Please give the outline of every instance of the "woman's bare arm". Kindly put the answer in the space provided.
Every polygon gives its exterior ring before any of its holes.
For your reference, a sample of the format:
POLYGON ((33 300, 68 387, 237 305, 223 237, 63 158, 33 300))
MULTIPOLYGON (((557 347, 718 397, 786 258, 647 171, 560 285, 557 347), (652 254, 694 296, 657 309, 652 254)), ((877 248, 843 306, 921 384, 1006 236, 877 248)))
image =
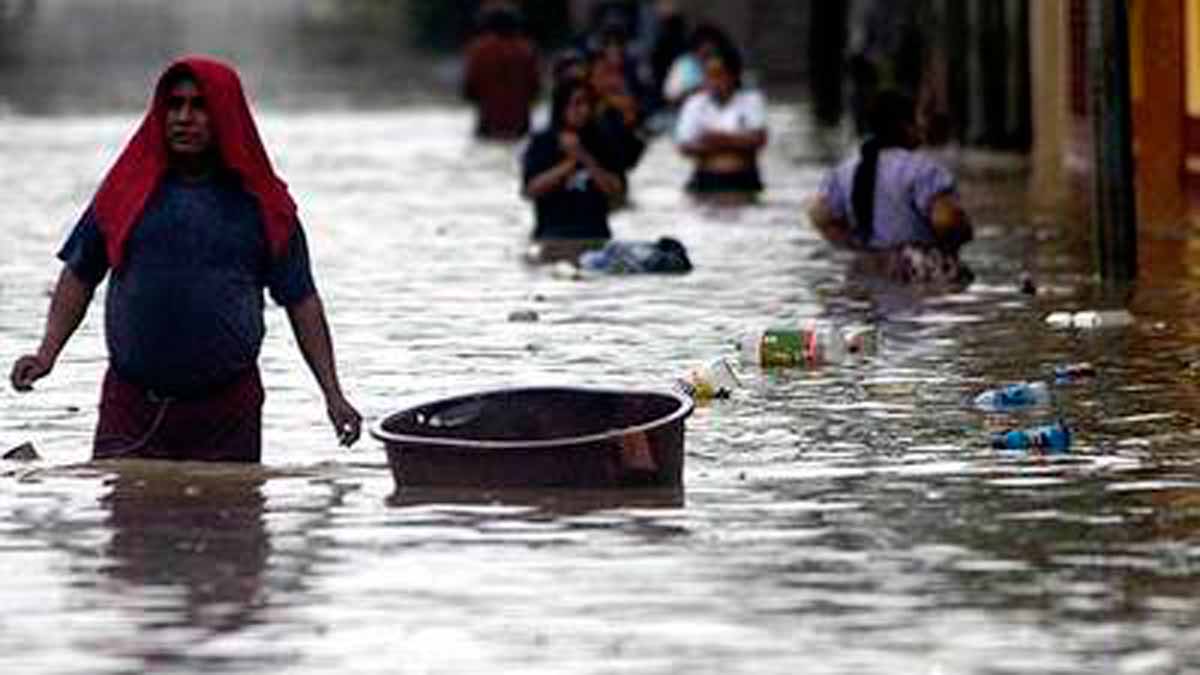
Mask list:
POLYGON ((536 199, 556 189, 564 183, 576 169, 578 161, 574 156, 568 156, 557 164, 532 178, 525 184, 523 195, 529 199, 536 199))
POLYGON ((851 225, 846 219, 836 216, 829 207, 823 195, 817 194, 808 201, 807 213, 813 225, 824 238, 833 245, 840 248, 859 248, 853 238, 851 225))
POLYGON ((710 131, 703 136, 702 144, 709 152, 738 151, 753 152, 760 150, 768 143, 768 132, 764 129, 741 132, 724 132, 710 131))

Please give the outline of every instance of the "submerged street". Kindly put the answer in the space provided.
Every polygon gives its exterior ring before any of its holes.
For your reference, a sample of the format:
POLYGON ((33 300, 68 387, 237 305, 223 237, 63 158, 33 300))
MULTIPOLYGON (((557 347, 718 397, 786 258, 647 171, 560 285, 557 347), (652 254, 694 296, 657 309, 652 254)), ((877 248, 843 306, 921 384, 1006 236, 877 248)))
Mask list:
MULTIPOLYGON (((283 311, 272 308, 262 364, 266 394, 263 467, 87 464, 105 352, 98 302, 52 374, 30 395, 0 392, 0 450, 32 441, 44 461, 0 464, 0 671, 15 673, 475 672, 572 673, 630 672, 1181 673, 1200 666, 1195 587, 1200 578, 1200 460, 1197 455, 1200 280, 1186 271, 1198 240, 1147 234, 1143 247, 1156 263, 1137 287, 1108 297, 1090 281, 1087 242, 1065 226, 1026 223, 1021 206, 964 170, 963 195, 976 212, 977 239, 963 255, 978 277, 967 292, 927 296, 858 283, 800 216, 822 173, 805 114, 794 107, 773 107, 764 203, 741 211, 693 206, 680 190, 689 168, 668 143, 657 142, 632 178, 633 207, 613 216, 614 234, 628 240, 672 235, 687 245, 696 270, 687 276, 566 279, 520 261, 532 224, 531 207, 518 197, 517 147, 475 143, 466 109, 431 106, 368 113, 265 113, 259 123, 297 200, 335 336, 343 384, 370 423, 412 402, 460 391, 542 382, 664 389, 689 368, 733 352, 742 330, 815 316, 878 327, 879 355, 864 362, 805 371, 739 369, 743 385, 731 399, 701 406, 688 421, 684 493, 434 493, 395 489, 378 440, 340 450, 327 425, 319 392, 291 341, 283 311), (1054 365, 1094 363, 1098 377, 1052 387, 1054 405, 1017 414, 985 414, 969 404, 979 391, 1008 382, 1050 379, 1054 365), (1055 455, 990 449, 992 432, 1060 419, 1075 431, 1073 448, 1055 455), (1049 312, 1125 305, 1138 319, 1130 328, 1058 331, 1042 321, 1049 312), (1037 281, 1036 297, 1019 292, 1022 271, 1037 281), (517 310, 536 312, 537 321, 509 322, 517 310)), ((36 345, 58 263, 52 256, 132 127, 132 116, 87 118, 0 117, 0 175, 8 196, 0 221, 0 353, 10 357, 36 345)))

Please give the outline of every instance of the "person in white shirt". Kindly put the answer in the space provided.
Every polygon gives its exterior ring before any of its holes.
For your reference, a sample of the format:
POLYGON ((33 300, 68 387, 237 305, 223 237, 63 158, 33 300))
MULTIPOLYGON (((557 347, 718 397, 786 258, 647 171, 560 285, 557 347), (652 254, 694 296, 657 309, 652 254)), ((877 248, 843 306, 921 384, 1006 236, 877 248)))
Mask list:
POLYGON ((695 169, 686 189, 698 198, 740 202, 751 200, 764 189, 756 157, 767 144, 766 103, 761 93, 743 88, 741 83, 742 65, 740 56, 736 50, 726 48, 710 56, 705 65, 706 87, 688 99, 680 113, 675 132, 675 139, 682 153, 695 160, 695 169))

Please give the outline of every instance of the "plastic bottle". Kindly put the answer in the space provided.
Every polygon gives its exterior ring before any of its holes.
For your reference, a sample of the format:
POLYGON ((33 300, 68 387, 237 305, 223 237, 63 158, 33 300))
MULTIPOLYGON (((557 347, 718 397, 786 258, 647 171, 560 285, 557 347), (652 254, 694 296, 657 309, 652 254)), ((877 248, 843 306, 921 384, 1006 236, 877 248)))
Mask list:
POLYGON ((1066 450, 1071 446, 1071 432, 1065 423, 1060 421, 1053 424, 1025 429, 1012 430, 996 434, 992 437, 992 447, 996 449, 1015 449, 1066 450))
POLYGON ((740 358, 745 363, 767 367, 791 367, 843 362, 847 356, 848 348, 842 332, 832 322, 820 320, 808 320, 797 328, 785 327, 774 327, 749 331, 741 336, 738 343, 740 358))
POLYGON ((1008 385, 1002 388, 985 391, 976 396, 974 403, 977 408, 992 410, 1000 410, 1044 405, 1050 402, 1050 390, 1044 382, 1023 382, 1008 385))
POLYGON ((719 358, 705 365, 692 369, 683 377, 676 380, 675 385, 676 389, 697 401, 727 398, 741 385, 729 360, 724 358, 719 358))
POLYGON ((862 356, 874 355, 878 350, 878 337, 877 330, 870 326, 853 326, 845 328, 842 332, 848 354, 862 356))
POLYGON ((1134 316, 1124 309, 1116 309, 1112 310, 1092 310, 1076 312, 1053 312, 1045 318, 1046 323, 1058 328, 1067 328, 1090 329, 1116 327, 1132 325, 1135 321, 1134 316))
POLYGON ((1133 315, 1124 309, 1114 310, 1090 311, 1077 312, 1074 317, 1074 325, 1078 328, 1099 328, 1116 327, 1132 325, 1135 321, 1133 315))

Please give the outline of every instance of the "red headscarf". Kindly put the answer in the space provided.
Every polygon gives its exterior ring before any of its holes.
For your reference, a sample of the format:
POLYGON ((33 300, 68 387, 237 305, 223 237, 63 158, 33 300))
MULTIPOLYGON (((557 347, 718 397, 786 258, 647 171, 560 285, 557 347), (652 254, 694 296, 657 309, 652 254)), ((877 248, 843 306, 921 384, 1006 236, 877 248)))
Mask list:
POLYGON ((148 201, 167 172, 166 115, 167 83, 176 81, 179 74, 184 73, 194 80, 204 97, 217 148, 224 166, 238 175, 244 188, 256 197, 260 208, 267 242, 273 256, 282 255, 297 224, 297 209, 284 182, 275 173, 261 141, 238 76, 231 66, 209 57, 193 56, 176 60, 160 76, 148 111, 140 126, 105 178, 93 200, 93 211, 105 242, 110 265, 115 269, 123 263, 125 246, 148 201))

